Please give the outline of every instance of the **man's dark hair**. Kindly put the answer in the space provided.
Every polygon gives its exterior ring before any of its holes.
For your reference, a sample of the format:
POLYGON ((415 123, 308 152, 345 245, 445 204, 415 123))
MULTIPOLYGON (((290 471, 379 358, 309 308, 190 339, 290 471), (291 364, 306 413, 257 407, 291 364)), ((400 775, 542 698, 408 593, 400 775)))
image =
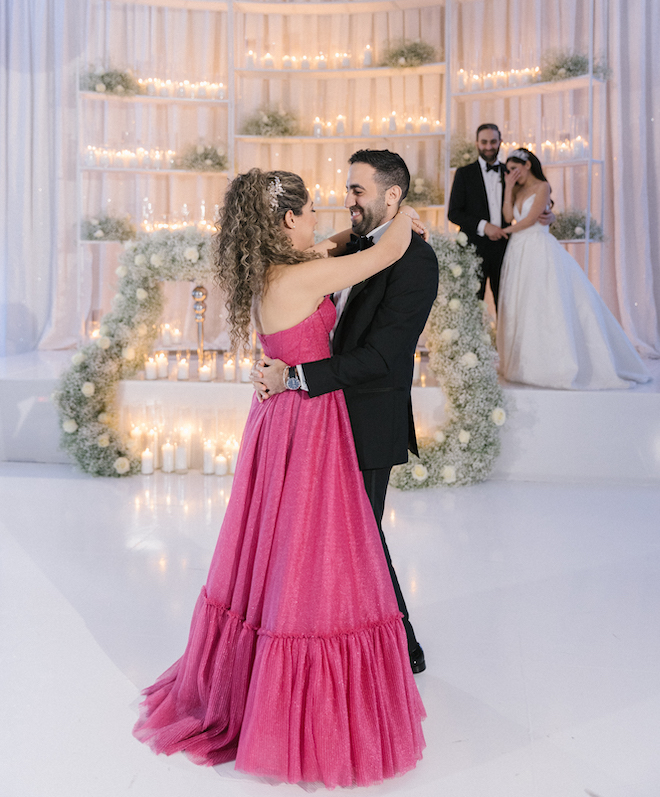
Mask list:
POLYGON ((375 180, 384 191, 395 185, 399 186, 402 192, 401 201, 407 196, 410 183, 410 173, 403 159, 396 153, 386 150, 375 150, 368 149, 355 152, 349 159, 349 164, 360 163, 366 163, 375 169, 375 180))
POLYGON ((484 130, 492 130, 496 131, 499 135, 500 141, 502 137, 500 130, 497 125, 493 123, 486 123, 479 126, 476 132, 475 139, 478 139, 480 133, 484 130))

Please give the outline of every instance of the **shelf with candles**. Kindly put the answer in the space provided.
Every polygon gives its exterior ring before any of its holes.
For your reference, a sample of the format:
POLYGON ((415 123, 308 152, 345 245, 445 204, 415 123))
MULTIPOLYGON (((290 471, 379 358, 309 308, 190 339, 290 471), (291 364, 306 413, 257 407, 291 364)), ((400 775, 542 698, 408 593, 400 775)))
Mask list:
POLYGON ((444 136, 444 131, 435 133, 404 133, 370 134, 351 136, 292 136, 276 137, 241 135, 235 137, 237 141, 243 141, 247 143, 282 144, 321 143, 337 143, 342 142, 353 143, 361 141, 406 139, 411 140, 426 140, 444 136))
POLYGON ((115 166, 90 166, 82 165, 81 170, 87 172, 116 173, 136 173, 154 175, 176 175, 199 176, 211 176, 213 175, 227 177, 229 173, 227 171, 211 170, 207 171, 182 169, 162 168, 121 167, 115 166))
POLYGON ((164 96, 142 94, 138 94, 127 96, 94 92, 80 91, 80 95, 86 99, 107 101, 112 99, 122 103, 131 102, 145 102, 153 104, 170 104, 174 103, 187 104, 197 104, 205 106, 217 105, 222 106, 229 104, 229 100, 225 98, 224 99, 196 97, 164 96))
MULTIPOLYGON (((527 95, 534 96, 540 94, 551 94, 588 88, 590 79, 588 74, 564 80, 548 82, 534 82, 523 85, 495 88, 481 89, 474 91, 465 90, 451 95, 454 100, 461 102, 483 99, 508 98, 519 97, 527 95)), ((594 76, 593 83, 604 85, 605 81, 594 76)))
MULTIPOLYGON (((343 204, 343 201, 341 201, 339 196, 336 204, 313 205, 316 212, 337 212, 346 210, 343 204)), ((426 206, 415 205, 415 210, 419 211, 422 210, 443 210, 446 205, 424 205, 426 206)))
POLYGON ((402 76, 408 77, 415 75, 444 74, 446 67, 445 61, 425 64, 418 67, 410 67, 405 69, 394 67, 351 67, 347 68, 313 67, 294 67, 278 69, 272 68, 245 68, 237 69, 235 74, 242 77, 269 78, 283 78, 300 77, 322 79, 357 79, 402 76))
MULTIPOLYGON (((348 15, 360 13, 372 13, 392 11, 400 12, 406 9, 413 9, 437 6, 439 0, 352 0, 348 2, 341 2, 334 0, 330 2, 317 1, 303 2, 296 0, 292 2, 270 2, 258 0, 235 0, 232 5, 234 9, 245 13, 266 15, 270 14, 283 15, 348 15)), ((215 10, 224 10, 228 5, 220 0, 206 0, 204 7, 210 6, 215 10)), ((168 5, 189 5, 190 0, 168 0, 168 5)))

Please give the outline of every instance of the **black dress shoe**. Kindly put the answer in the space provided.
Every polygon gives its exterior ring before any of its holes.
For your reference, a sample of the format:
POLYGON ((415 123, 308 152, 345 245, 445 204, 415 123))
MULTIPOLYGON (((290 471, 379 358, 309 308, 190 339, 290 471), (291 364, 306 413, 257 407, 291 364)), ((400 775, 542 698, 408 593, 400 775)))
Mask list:
POLYGON ((416 674, 423 672, 426 668, 424 653, 422 648, 418 643, 417 646, 409 653, 412 672, 416 674))

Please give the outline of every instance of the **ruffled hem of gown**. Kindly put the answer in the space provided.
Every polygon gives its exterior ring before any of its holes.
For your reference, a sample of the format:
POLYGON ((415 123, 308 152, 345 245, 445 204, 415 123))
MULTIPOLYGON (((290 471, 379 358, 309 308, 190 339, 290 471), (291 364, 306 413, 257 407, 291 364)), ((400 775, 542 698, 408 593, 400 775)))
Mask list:
POLYGON ((400 615, 350 632, 321 636, 278 635, 249 625, 243 618, 209 599, 203 589, 195 609, 189 642, 184 656, 165 672, 154 685, 145 690, 134 735, 157 753, 183 752, 196 763, 211 766, 233 760, 238 771, 289 783, 323 783, 326 787, 371 785, 414 768, 425 746, 421 723, 426 714, 411 672, 400 615))

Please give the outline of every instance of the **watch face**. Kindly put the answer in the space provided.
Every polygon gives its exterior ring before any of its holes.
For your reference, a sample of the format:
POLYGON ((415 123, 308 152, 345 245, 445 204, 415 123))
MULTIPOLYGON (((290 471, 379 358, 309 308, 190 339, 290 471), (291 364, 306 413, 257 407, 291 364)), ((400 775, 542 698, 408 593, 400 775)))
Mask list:
POLYGON ((287 389, 292 390, 297 390, 300 388, 301 384, 300 380, 296 377, 289 377, 286 382, 287 389))

